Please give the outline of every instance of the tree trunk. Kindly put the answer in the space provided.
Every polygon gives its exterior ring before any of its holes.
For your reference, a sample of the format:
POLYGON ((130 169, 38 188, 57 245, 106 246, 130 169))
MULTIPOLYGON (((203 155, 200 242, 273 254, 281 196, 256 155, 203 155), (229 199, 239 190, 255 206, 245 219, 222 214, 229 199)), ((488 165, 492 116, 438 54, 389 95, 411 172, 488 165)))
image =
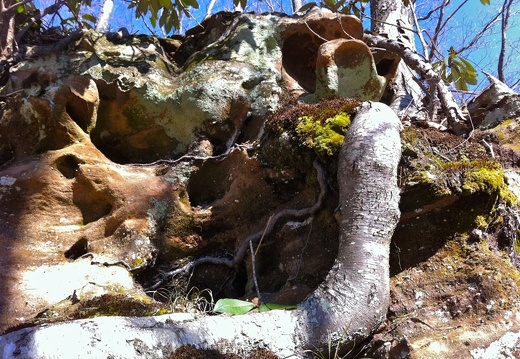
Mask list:
POLYGON ((292 14, 297 13, 298 11, 302 6, 302 0, 291 0, 292 14))
POLYGON ((166 358, 171 356, 172 351, 183 345, 193 344, 200 348, 212 348, 244 356, 258 348, 265 348, 282 357, 304 358, 312 357, 312 352, 329 344, 334 348, 347 349, 371 334, 385 318, 389 299, 389 247, 391 238, 399 217, 399 190, 397 184, 397 167, 401 156, 400 141, 400 121, 389 107, 380 103, 365 103, 355 117, 339 156, 338 181, 340 189, 340 209, 337 214, 340 227, 340 239, 338 257, 324 282, 294 311, 275 310, 268 312, 229 317, 225 316, 204 316, 197 318, 190 314, 176 314, 145 318, 95 318, 20 330, 0 337, 0 352, 9 357, 21 352, 16 358, 74 358, 84 354, 90 357, 141 358, 145 357, 166 358))
POLYGON ((394 112, 383 103, 365 103, 357 115, 346 136, 348 140, 341 149, 338 167, 338 182, 340 193, 340 209, 338 219, 340 226, 340 243, 337 258, 325 281, 300 305, 307 329, 312 336, 309 341, 314 346, 319 347, 328 343, 324 339, 331 340, 333 345, 353 343, 358 343, 372 333, 385 318, 389 302, 389 250, 391 238, 400 215, 398 205, 400 196, 397 184, 397 167, 400 157, 400 123, 394 112))
POLYGON ((501 82, 505 83, 504 69, 506 48, 507 46, 507 31, 509 27, 509 22, 511 6, 512 6, 513 0, 505 0, 502 8, 501 19, 501 45, 499 55, 498 64, 497 66, 498 78, 501 82))
POLYGON ((109 21, 113 10, 114 4, 113 0, 104 0, 103 3, 102 9, 96 23, 95 30, 96 31, 101 33, 102 32, 107 32, 109 27, 109 21))
POLYGON ((0 0, 0 60, 5 60, 11 57, 14 51, 15 27, 15 23, 14 12, 12 7, 15 3, 11 0, 0 0))
MULTIPOLYGON (((371 23, 371 29, 372 33, 381 35, 389 39, 395 40, 412 51, 416 51, 413 29, 412 15, 410 6, 405 6, 403 0, 372 0, 370 3, 371 14, 372 18, 371 23)), ((392 108, 398 115, 403 116, 410 113, 415 113, 419 111, 422 106, 423 91, 414 79, 414 74, 407 65, 401 62, 398 67, 396 75, 393 81, 389 84, 390 98, 386 99, 392 108)))

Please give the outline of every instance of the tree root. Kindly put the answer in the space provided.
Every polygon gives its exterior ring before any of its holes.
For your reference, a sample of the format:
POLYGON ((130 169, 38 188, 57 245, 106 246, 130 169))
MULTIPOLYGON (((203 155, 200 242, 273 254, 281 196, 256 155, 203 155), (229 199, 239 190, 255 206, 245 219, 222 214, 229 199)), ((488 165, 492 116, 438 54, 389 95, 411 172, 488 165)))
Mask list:
POLYGON ((248 236, 243 242, 236 252, 233 258, 226 258, 207 256, 198 258, 179 268, 165 272, 160 273, 155 283, 145 290, 152 291, 162 287, 174 277, 181 275, 186 275, 192 271, 196 266, 203 264, 211 264, 222 265, 233 268, 236 268, 243 262, 249 248, 259 242, 261 238, 271 234, 278 223, 282 220, 294 219, 308 217, 314 215, 322 206, 327 193, 327 182, 324 170, 317 157, 313 163, 317 176, 320 188, 320 192, 316 201, 311 207, 300 209, 284 209, 271 216, 264 229, 248 236))

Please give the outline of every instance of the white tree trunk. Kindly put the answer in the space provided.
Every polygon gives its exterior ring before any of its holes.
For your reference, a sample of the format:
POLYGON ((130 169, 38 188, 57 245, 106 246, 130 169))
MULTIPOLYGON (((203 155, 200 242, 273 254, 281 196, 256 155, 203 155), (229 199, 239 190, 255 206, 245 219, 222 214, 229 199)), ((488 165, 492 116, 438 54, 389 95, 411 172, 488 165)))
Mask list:
POLYGON ((291 0, 292 14, 297 13, 298 11, 302 6, 302 0, 291 0))
POLYGON ((113 0, 104 0, 101 12, 98 18, 96 23, 95 30, 97 32, 107 32, 109 28, 109 22, 111 14, 113 10, 114 4, 113 0))
POLYGON ((400 121, 389 107, 380 103, 364 103, 350 127, 339 156, 338 181, 340 192, 340 208, 338 215, 340 234, 338 257, 324 282, 293 311, 274 311, 230 317, 222 316, 205 316, 196 318, 188 314, 175 314, 158 317, 140 318, 95 318, 20 330, 0 337, 0 351, 5 357, 28 358, 100 358, 105 357, 135 359, 144 357, 167 358, 177 348, 186 344, 193 344, 200 348, 212 348, 244 356, 255 349, 265 348, 282 357, 304 358, 311 357, 313 351, 331 344, 335 348, 346 348, 370 335, 385 318, 389 299, 389 247, 392 235, 399 218, 399 190, 397 184, 397 167, 401 156, 400 137, 400 121))
MULTIPOLYGON (((371 32, 397 41, 407 48, 414 52, 416 51, 413 29, 413 20, 410 6, 407 8, 402 0, 373 0, 370 2, 372 19, 371 24, 371 32)), ((403 116, 410 113, 416 113, 422 106, 423 91, 414 79, 414 74, 406 64, 401 62, 398 67, 396 75, 392 83, 389 84, 391 93, 390 106, 398 115, 403 116)))

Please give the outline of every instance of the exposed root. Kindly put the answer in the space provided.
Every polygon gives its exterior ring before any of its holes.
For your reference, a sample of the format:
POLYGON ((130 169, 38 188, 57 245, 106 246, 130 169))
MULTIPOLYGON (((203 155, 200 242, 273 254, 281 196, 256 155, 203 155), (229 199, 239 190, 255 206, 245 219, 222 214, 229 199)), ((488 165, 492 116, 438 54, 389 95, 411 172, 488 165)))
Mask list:
POLYGON ((233 268, 236 268, 243 262, 249 248, 257 244, 263 236, 267 236, 272 232, 277 224, 282 220, 286 220, 308 217, 314 215, 322 206, 327 193, 327 182, 324 170, 317 157, 313 163, 317 176, 320 188, 320 192, 316 201, 311 207, 300 209, 283 209, 270 217, 265 228, 247 237, 236 252, 233 258, 225 258, 209 256, 198 258, 179 268, 169 271, 160 273, 154 284, 147 288, 147 291, 153 291, 163 286, 174 277, 187 275, 197 266, 203 264, 211 264, 222 265, 233 268))

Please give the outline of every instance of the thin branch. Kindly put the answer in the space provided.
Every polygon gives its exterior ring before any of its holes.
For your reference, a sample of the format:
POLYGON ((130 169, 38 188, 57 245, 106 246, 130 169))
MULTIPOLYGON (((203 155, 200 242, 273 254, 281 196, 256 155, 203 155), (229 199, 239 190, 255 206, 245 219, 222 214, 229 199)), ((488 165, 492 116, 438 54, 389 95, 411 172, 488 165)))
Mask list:
POLYGON ((380 47, 399 55, 409 68, 421 75, 427 81, 434 83, 437 88, 438 93, 441 104, 446 115, 450 126, 452 130, 459 132, 461 126, 460 122, 466 120, 460 108, 454 99, 452 94, 442 80, 441 76, 433 70, 431 63, 423 60, 420 55, 396 41, 381 36, 364 33, 364 41, 370 46, 380 47))
POLYGON ((211 0, 207 7, 206 13, 204 19, 205 19, 209 18, 212 14, 213 8, 216 2, 216 0, 211 0))
POLYGON ((249 244, 251 256, 252 268, 252 273, 253 279, 257 294, 257 296, 259 303, 263 303, 262 302, 259 285, 258 284, 256 272, 256 258, 254 250, 252 241, 250 241, 249 244))
MULTIPOLYGON (((429 37, 431 38, 431 42, 432 44, 436 44, 440 33, 440 30, 444 16, 444 12, 446 8, 446 1, 447 0, 443 1, 443 5, 439 8, 439 17, 438 17, 436 26, 434 31, 433 36, 429 37)), ((431 59, 433 56, 433 46, 430 50, 430 54, 427 56, 431 59)))
POLYGON ((418 18, 419 21, 423 21, 428 19, 436 12, 441 8, 448 5, 450 2, 450 0, 449 0, 445 3, 443 2, 442 4, 429 11, 425 16, 418 18))
POLYGON ((483 34, 489 30, 498 20, 500 16, 500 12, 499 12, 478 32, 470 42, 470 43, 457 50, 456 49, 456 53, 461 53, 466 50, 474 46, 477 41, 481 38, 483 34))
POLYGON ((27 24, 24 25, 17 33, 15 37, 15 41, 19 44, 21 43, 21 40, 27 31, 38 21, 42 18, 47 15, 56 13, 64 3, 64 1, 58 1, 54 4, 49 6, 42 11, 40 11, 28 20, 27 24))
POLYGON ((34 0, 23 0, 22 2, 18 2, 11 5, 6 8, 2 9, 2 14, 9 11, 16 9, 18 6, 27 4, 33 1, 34 0))
POLYGON ((428 51, 427 52, 428 46, 425 40, 418 22, 415 5, 412 1, 410 4, 411 8, 411 12, 414 23, 414 27, 415 26, 417 30, 416 34, 417 34, 421 43, 421 45, 423 49, 423 54, 428 57, 426 57, 426 61, 431 61, 430 60, 429 56, 427 55, 428 51))
POLYGON ((266 233, 268 226, 269 228, 269 223, 270 223, 273 216, 271 215, 269 218, 263 233, 261 238, 254 253, 256 255, 261 245, 266 233))
POLYGON ((510 15, 510 11, 513 1, 514 0, 504 0, 504 4, 501 11, 501 19, 502 17, 501 26, 501 46, 499 54, 498 65, 497 71, 499 80, 505 83, 504 68, 504 62, 506 50, 507 42, 507 32, 510 15))
POLYGON ((468 0, 464 0, 447 18, 446 19, 439 30, 439 32, 443 30, 444 28, 461 8, 468 2, 468 0))

